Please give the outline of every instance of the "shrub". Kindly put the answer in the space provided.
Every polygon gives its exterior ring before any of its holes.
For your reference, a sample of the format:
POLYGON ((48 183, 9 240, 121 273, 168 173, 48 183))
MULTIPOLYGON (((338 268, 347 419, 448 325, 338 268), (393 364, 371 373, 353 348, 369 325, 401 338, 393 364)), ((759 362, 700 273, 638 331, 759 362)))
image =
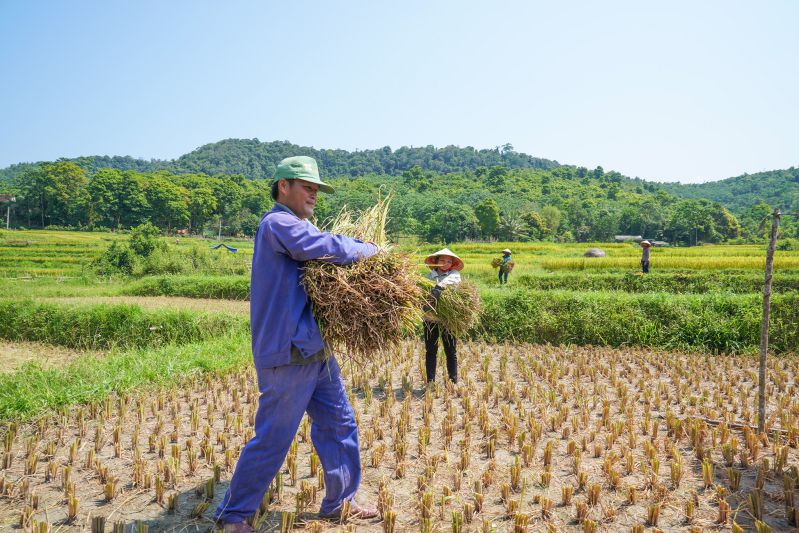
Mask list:
POLYGON ((158 237, 161 231, 149 221, 131 229, 129 243, 131 250, 139 256, 146 257, 150 255, 158 246, 158 237))
MULTIPOLYGON (((483 291, 484 307, 479 336, 496 341, 609 346, 631 346, 635 345, 673 349, 688 349, 727 353, 754 351, 759 344, 762 297, 756 294, 746 295, 714 294, 701 295, 643 294, 628 294, 616 292, 522 291, 491 291, 483 291)), ((799 296, 792 294, 772 297, 771 349, 778 354, 794 351, 799 343, 799 296)))
POLYGON ((799 251, 799 239, 792 238, 783 239, 778 241, 776 245, 776 249, 782 251, 799 251))
POLYGON ((150 347, 171 344, 183 344, 215 337, 231 331, 244 331, 247 327, 247 321, 241 318, 223 314, 207 314, 185 311, 167 310, 144 310, 134 305, 72 305, 36 302, 31 300, 0 300, 0 338, 16 341, 35 341, 81 349, 105 349, 113 347, 150 347))
POLYGON ((96 259, 91 263, 97 273, 104 275, 121 274, 128 275, 132 274, 136 265, 136 256, 128 246, 120 244, 114 240, 109 247, 96 259))

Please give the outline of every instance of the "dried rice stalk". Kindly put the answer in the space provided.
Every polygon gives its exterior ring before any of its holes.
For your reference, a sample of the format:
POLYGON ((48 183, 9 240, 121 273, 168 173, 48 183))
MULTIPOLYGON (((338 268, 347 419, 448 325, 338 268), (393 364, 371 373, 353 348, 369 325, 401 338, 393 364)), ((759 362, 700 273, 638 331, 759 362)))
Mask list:
POLYGON ((504 272, 511 272, 515 266, 515 263, 512 259, 503 265, 501 258, 494 258, 491 263, 492 268, 499 268, 504 272))
MULTIPOLYGON (((477 287, 471 281, 463 280, 459 284, 446 287, 432 306, 428 301, 425 319, 437 322, 444 329, 456 337, 463 337, 478 323, 482 308, 482 304, 477 287)), ((427 287, 428 293, 434 284, 428 280, 427 287)))
POLYGON ((366 363, 365 358, 387 353, 398 345, 407 332, 412 330, 420 319, 423 294, 417 283, 418 276, 414 262, 408 255, 391 252, 385 230, 390 199, 379 199, 377 204, 354 219, 349 211, 343 210, 326 230, 375 243, 382 250, 375 255, 347 266, 340 266, 322 261, 310 261, 306 263, 303 283, 314 308, 314 313, 326 341, 357 363, 366 363))

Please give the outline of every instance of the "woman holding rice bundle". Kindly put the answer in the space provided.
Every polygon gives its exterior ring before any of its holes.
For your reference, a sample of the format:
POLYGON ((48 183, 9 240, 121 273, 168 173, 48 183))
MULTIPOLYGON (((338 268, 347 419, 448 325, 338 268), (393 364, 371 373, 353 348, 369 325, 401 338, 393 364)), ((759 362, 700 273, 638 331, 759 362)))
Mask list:
POLYGON ((503 256, 499 263, 499 272, 498 274, 500 285, 506 284, 508 279, 508 275, 513 268, 514 264, 511 258, 511 250, 506 248, 502 252, 503 256))
MULTIPOLYGON (((439 335, 442 339, 446 358, 447 371, 449 378, 453 383, 457 383, 457 367, 456 340, 454 336, 437 322, 429 319, 424 319, 424 335, 426 355, 426 371, 428 383, 434 382, 435 378, 439 335)), ((425 261, 431 270, 427 277, 430 281, 435 281, 435 285, 432 290, 433 297, 437 300, 445 289, 456 285, 461 282, 460 270, 464 267, 463 261, 447 248, 445 248, 428 256, 425 261)))

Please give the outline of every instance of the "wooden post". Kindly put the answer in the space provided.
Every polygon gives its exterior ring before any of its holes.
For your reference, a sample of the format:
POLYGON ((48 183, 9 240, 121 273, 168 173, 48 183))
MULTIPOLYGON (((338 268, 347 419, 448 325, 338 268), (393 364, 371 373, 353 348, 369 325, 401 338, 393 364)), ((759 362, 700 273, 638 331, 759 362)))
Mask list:
POLYGON ((779 209, 775 208, 772 217, 772 225, 769 246, 767 251, 765 271, 765 282, 763 296, 763 315, 761 327, 761 334, 758 385, 758 432, 763 433, 765 429, 765 395, 766 363, 768 350, 769 334, 770 303, 773 269, 773 262, 781 214, 779 209))

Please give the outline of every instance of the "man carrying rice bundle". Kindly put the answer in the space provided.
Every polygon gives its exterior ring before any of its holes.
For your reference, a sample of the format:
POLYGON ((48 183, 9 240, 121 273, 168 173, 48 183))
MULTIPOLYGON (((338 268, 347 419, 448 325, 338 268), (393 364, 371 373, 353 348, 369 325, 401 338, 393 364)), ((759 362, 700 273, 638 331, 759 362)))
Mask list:
MULTIPOLYGON (((452 382, 457 383, 457 368, 456 339, 452 334, 436 321, 424 319, 424 335, 426 355, 426 371, 428 384, 435 380, 439 336, 441 336, 446 357, 446 365, 449 378, 452 382)), ((461 280, 460 271, 464 266, 463 261, 449 249, 445 248, 426 257, 425 262, 431 269, 427 276, 429 280, 434 281, 435 285, 432 289, 433 297, 437 300, 445 289, 460 284, 461 280)))
POLYGON ((354 413, 348 399, 338 364, 323 339, 301 280, 302 269, 306 261, 319 259, 343 266, 373 255, 378 251, 375 245, 340 235, 320 231, 307 220, 313 214, 318 190, 332 194, 334 189, 320 180, 316 160, 299 155, 279 162, 272 186, 274 208, 263 217, 256 233, 251 280, 251 315, 252 347, 260 394, 258 410, 255 419, 255 435, 243 449, 227 492, 215 513, 216 519, 223 523, 225 533, 247 533, 255 531, 244 521, 255 513, 270 483, 281 467, 305 411, 312 420, 311 437, 324 471, 326 494, 320 509, 321 518, 339 518, 344 501, 349 501, 349 517, 372 518, 378 515, 374 507, 356 504, 354 497, 362 478, 357 428, 354 413))

